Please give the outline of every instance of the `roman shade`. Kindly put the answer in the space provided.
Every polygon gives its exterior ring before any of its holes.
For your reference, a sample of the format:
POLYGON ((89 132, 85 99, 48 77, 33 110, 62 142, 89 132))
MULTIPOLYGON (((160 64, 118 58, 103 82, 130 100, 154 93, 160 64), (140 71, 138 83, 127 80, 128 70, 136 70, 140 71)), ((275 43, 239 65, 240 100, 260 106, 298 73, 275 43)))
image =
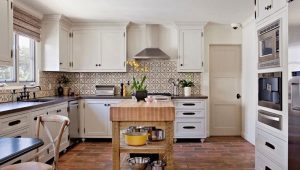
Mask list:
POLYGON ((15 6, 13 8, 13 31, 17 33, 31 38, 39 42, 40 42, 40 36, 41 24, 41 20, 38 18, 19 8, 15 6))

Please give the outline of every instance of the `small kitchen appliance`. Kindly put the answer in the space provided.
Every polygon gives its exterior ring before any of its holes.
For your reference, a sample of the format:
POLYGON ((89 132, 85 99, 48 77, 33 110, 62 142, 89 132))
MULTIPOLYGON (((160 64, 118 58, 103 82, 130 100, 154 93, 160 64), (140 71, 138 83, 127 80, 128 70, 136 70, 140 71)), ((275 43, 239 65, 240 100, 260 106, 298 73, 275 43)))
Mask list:
POLYGON ((281 111, 282 109, 282 73, 280 72, 273 72, 269 73, 259 73, 258 76, 258 105, 261 106, 277 110, 281 111))
POLYGON ((99 96, 114 96, 115 92, 115 86, 111 85, 98 85, 94 86, 96 87, 96 95, 99 96))

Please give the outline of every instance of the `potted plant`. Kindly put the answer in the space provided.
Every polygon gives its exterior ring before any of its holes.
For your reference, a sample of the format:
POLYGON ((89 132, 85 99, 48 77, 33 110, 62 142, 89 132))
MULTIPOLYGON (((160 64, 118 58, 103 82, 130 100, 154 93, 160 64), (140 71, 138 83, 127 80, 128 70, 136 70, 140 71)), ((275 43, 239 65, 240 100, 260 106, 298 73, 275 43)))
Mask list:
POLYGON ((69 94, 70 87, 68 86, 70 82, 70 79, 65 75, 61 75, 63 76, 60 76, 57 80, 59 84, 60 88, 62 84, 63 86, 63 94, 64 96, 68 96, 69 94))
POLYGON ((136 80, 134 76, 133 78, 133 82, 131 86, 131 89, 135 91, 135 96, 138 102, 139 101, 144 100, 147 96, 147 89, 146 91, 147 85, 144 85, 145 79, 146 81, 146 76, 143 76, 141 80, 141 81, 136 80))
MULTIPOLYGON (((141 80, 137 80, 133 75, 133 82, 131 86, 131 90, 134 91, 134 94, 138 102, 139 101, 144 100, 147 96, 147 85, 143 85, 145 84, 146 76, 142 76, 141 80)), ((138 72, 142 72, 144 73, 148 71, 148 68, 146 67, 142 67, 139 62, 138 62, 135 60, 129 60, 131 61, 127 61, 127 64, 131 66, 134 69, 132 70, 138 72)))
POLYGON ((182 80, 178 83, 180 84, 183 89, 184 87, 184 96, 191 96, 191 87, 195 86, 193 85, 195 84, 191 81, 187 80, 182 80))

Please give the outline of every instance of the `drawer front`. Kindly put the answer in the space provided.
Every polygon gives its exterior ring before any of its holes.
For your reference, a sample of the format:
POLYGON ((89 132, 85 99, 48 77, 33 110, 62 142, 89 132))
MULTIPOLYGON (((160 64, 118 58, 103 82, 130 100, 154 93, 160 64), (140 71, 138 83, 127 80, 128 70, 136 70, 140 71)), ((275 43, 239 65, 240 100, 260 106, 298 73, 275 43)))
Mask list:
POLYGON ((24 127, 26 128, 23 128, 20 130, 13 132, 8 133, 3 135, 2 137, 16 138, 27 137, 31 137, 30 128, 28 127, 24 127))
POLYGON ((277 163, 272 162, 272 161, 261 154, 257 152, 256 151, 255 166, 255 170, 285 170, 276 164, 277 163))
POLYGON ((287 159, 286 161, 287 153, 287 142, 286 142, 267 133, 259 129, 258 128, 256 135, 256 147, 257 151, 261 153, 273 161, 284 167, 286 167, 287 159))
POLYGON ((190 121, 185 121, 184 119, 175 122, 175 136, 178 137, 184 137, 188 138, 195 137, 193 138, 202 137, 205 135, 205 121, 204 119, 200 119, 195 121, 196 120, 190 121))
POLYGON ((205 111, 203 110, 199 110, 201 111, 176 111, 176 117, 181 118, 204 118, 205 116, 205 111))
POLYGON ((175 105, 176 109, 191 110, 205 109, 205 101, 200 101, 202 100, 196 101, 183 100, 181 101, 175 101, 175 105))
POLYGON ((67 112, 67 105, 57 105, 59 106, 55 106, 48 109, 48 113, 51 114, 55 114, 62 115, 67 114, 68 110, 67 112))
POLYGON ((29 119, 28 114, 20 114, 22 115, 11 116, 13 117, 8 117, 1 119, 0 118, 1 126, 0 132, 1 134, 5 134, 9 132, 14 131, 23 127, 29 125, 28 120, 29 119))

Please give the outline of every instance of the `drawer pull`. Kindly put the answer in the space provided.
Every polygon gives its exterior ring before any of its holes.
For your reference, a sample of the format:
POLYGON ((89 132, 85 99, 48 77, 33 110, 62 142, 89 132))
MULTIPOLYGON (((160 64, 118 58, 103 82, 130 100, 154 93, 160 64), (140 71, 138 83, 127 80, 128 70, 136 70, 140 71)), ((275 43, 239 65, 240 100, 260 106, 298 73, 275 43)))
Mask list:
POLYGON ((184 103, 183 106, 195 106, 195 103, 184 103))
POLYGON ((265 145, 274 150, 275 148, 275 146, 268 142, 265 142, 265 145))
POLYGON ((18 164, 22 162, 21 160, 18 160, 13 163, 14 164, 18 164))
POLYGON ((19 136, 15 136, 14 138, 21 138, 20 134, 19 136))
POLYGON ((273 170, 267 166, 265 166, 265 170, 273 170))
POLYGON ((34 120, 36 121, 37 120, 37 116, 33 118, 35 119, 34 120))
POLYGON ((9 122, 8 124, 9 126, 13 126, 21 123, 21 120, 15 120, 17 121, 9 122))
POLYGON ((182 128, 187 129, 195 129, 197 127, 191 126, 185 126, 182 128))
POLYGON ((58 111, 57 109, 57 113, 61 112, 61 109, 59 109, 58 111))
POLYGON ((183 113, 183 115, 195 115, 195 113, 191 112, 187 112, 183 113))

